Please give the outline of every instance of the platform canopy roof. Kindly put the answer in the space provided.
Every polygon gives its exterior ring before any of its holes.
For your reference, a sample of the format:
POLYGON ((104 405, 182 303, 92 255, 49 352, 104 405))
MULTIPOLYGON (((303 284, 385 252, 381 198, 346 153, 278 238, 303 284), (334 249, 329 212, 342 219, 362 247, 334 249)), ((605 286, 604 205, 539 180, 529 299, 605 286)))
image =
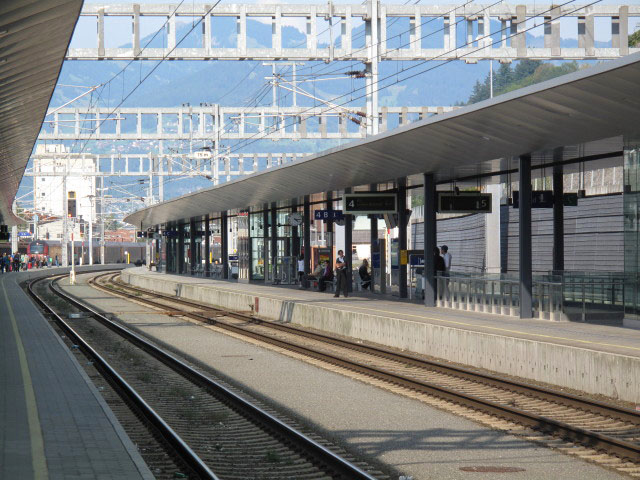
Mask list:
POLYGON ((483 173, 495 167, 495 160, 627 134, 640 133, 640 52, 609 62, 600 64, 551 80, 484 101, 336 148, 330 149, 297 161, 139 210, 126 217, 125 221, 142 229, 164 223, 300 197, 304 195, 387 181, 420 173, 433 173, 440 182, 483 173))
POLYGON ((11 214, 12 204, 37 137, 60 72, 66 51, 82 6, 83 0, 2 0, 0 4, 0 223, 12 224, 18 220, 11 214))

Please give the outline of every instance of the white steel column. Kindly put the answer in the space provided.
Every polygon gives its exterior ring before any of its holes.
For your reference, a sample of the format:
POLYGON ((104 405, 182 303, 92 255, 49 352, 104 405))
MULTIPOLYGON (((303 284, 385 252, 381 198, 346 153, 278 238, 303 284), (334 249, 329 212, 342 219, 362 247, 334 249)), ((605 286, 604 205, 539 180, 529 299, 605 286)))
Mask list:
POLYGON ((100 243, 99 241, 100 249, 100 261, 101 265, 105 265, 105 236, 104 219, 105 215, 104 200, 104 177, 101 181, 100 196, 100 243))
POLYGON ((365 65, 366 76, 365 80, 366 84, 366 91, 367 135, 373 135, 377 134, 379 130, 378 121, 378 71, 379 31, 380 27, 379 22, 379 0, 369 0, 370 18, 366 25, 366 34, 369 47, 368 50, 368 59, 365 65))
POLYGON ((65 160, 64 169, 64 174, 62 179, 63 191, 62 199, 63 203, 63 229, 61 241, 61 262, 63 267, 67 267, 69 265, 68 260, 67 244, 68 232, 68 210, 67 187, 66 178, 67 180, 67 163, 65 160))
POLYGON ((11 242, 11 249, 12 253, 14 253, 18 252, 18 232, 17 227, 15 224, 13 227, 12 225, 11 242))
POLYGON ((88 235, 89 260, 89 265, 92 266, 93 264, 93 198, 90 198, 89 224, 88 225, 89 230, 88 235))

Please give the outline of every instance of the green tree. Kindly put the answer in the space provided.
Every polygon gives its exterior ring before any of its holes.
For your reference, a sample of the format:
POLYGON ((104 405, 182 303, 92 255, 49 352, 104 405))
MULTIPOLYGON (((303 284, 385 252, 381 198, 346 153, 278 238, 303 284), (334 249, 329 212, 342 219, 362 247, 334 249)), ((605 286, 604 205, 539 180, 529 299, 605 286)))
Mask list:
POLYGON ((628 39, 628 43, 629 47, 640 47, 640 30, 636 30, 633 34, 629 35, 628 39))
MULTIPOLYGON (((498 70, 494 75, 494 96, 495 96, 557 77, 578 70, 580 67, 577 62, 567 62, 556 66, 551 63, 544 63, 538 60, 530 60, 526 59, 521 61, 513 68, 508 64, 502 64, 498 70)), ((483 82, 477 81, 469 98, 466 104, 471 104, 489 98, 490 94, 490 79, 488 74, 483 82)))

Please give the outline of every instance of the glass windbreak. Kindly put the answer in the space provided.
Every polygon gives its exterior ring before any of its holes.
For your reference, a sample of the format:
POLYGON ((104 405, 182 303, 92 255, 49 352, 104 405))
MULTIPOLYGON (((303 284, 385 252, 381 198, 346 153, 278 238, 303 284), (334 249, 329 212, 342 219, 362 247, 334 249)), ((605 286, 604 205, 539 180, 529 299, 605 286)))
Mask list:
POLYGON ((194 270, 195 274, 199 275, 203 274, 204 265, 203 252, 203 242, 204 228, 203 224, 196 224, 197 232, 194 232, 195 236, 195 257, 194 270))
POLYGON ((640 239, 638 223, 640 208, 640 138, 625 138, 624 155, 624 191, 623 195, 624 239, 625 291, 624 293, 625 305, 625 318, 640 320, 640 296, 638 290, 638 282, 640 270, 640 239))
POLYGON ((182 273, 191 273, 191 254, 190 243, 191 231, 189 225, 184 225, 184 239, 183 252, 182 252, 184 260, 184 267, 182 273))
POLYGON ((264 238, 257 237, 259 238, 251 238, 251 280, 264 280, 265 258, 264 259, 265 249, 265 245, 264 238))
POLYGON ((250 216, 250 237, 264 237, 264 226, 263 224, 264 216, 262 212, 258 213, 252 213, 250 216))

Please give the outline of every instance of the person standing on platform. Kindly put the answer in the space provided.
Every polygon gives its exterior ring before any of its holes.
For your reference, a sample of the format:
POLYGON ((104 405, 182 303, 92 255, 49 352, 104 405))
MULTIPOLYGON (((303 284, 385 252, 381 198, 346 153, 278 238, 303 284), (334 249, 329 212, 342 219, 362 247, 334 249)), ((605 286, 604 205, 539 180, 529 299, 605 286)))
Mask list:
POLYGON ((440 254, 440 249, 436 246, 434 249, 434 277, 436 278, 437 292, 437 297, 440 298, 442 297, 442 281, 437 277, 443 277, 445 270, 445 264, 444 260, 440 254))
MULTIPOLYGON (((451 267, 452 257, 450 253, 448 253, 448 245, 442 245, 441 252, 445 267, 445 270, 443 274, 444 277, 449 277, 450 275, 450 271, 451 267)), ((445 298, 449 298, 449 278, 444 278, 444 294, 445 298)))
POLYGON ((442 245, 441 250, 442 257, 444 261, 445 265, 445 276, 449 276, 450 271, 451 267, 452 257, 450 253, 448 253, 448 246, 446 245, 442 245))
POLYGON ((336 260, 336 266, 337 280, 336 291, 333 297, 339 297, 341 288, 342 288, 344 297, 348 297, 348 291, 347 276, 348 266, 344 257, 344 252, 341 250, 338 251, 338 256, 336 260))
POLYGON ((305 254, 301 253, 298 259, 297 266, 297 271, 298 279, 300 283, 300 287, 303 288, 305 285, 305 281, 304 276, 305 278, 304 263, 304 255, 305 254))
POLYGON ((5 272, 5 268, 7 268, 7 258, 6 253, 3 253, 2 257, 0 257, 0 273, 4 273, 5 272))

